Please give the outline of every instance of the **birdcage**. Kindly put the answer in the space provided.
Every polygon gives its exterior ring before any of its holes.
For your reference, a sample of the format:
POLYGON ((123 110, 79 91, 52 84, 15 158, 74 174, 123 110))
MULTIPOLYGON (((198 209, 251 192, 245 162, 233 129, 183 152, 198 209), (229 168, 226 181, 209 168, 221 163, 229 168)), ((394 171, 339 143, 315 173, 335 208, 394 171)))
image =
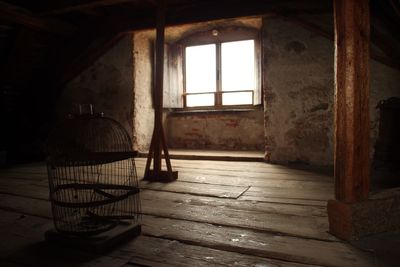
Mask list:
POLYGON ((93 114, 91 106, 91 112, 77 115, 70 115, 55 128, 49 138, 47 148, 48 155, 47 162, 50 197, 55 228, 58 232, 76 235, 95 235, 112 229, 121 224, 137 224, 140 216, 140 203, 138 182, 134 158, 136 154, 132 149, 131 139, 123 126, 113 119, 105 117, 101 114, 93 114))

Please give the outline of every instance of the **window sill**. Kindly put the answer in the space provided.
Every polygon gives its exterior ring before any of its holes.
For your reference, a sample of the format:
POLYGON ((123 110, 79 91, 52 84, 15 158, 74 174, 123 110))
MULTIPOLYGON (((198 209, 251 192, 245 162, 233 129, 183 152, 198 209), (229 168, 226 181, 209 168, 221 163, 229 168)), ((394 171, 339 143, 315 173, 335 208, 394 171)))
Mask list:
POLYGON ((262 105, 259 105, 255 106, 236 106, 218 107, 220 108, 212 107, 205 107, 187 108, 167 109, 170 113, 172 115, 184 115, 191 114, 189 115, 200 114, 212 114, 229 113, 250 112, 260 110, 262 110, 262 105))

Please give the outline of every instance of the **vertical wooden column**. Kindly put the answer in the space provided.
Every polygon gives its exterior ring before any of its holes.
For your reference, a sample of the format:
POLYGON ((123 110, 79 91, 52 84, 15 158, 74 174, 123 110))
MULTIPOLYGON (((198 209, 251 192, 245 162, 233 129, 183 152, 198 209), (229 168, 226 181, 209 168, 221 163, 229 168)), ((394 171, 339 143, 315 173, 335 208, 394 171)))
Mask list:
POLYGON ((367 199, 369 191, 369 170, 370 166, 369 153, 369 137, 370 133, 369 118, 369 92, 370 88, 369 47, 369 0, 335 0, 334 10, 335 18, 335 165, 336 199, 345 202, 354 202, 367 199))
POLYGON ((156 52, 155 75, 154 105, 155 113, 153 134, 146 165, 144 177, 145 180, 154 181, 161 181, 166 182, 176 180, 178 173, 172 171, 172 168, 169 155, 163 128, 162 116, 163 94, 164 57, 165 21, 165 15, 166 11, 165 0, 159 0, 158 3, 157 14, 156 37, 156 52), (167 171, 162 171, 162 150, 164 151, 164 155, 167 167, 167 171), (154 159, 153 166, 153 170, 150 170, 151 164, 153 157, 154 159))
POLYGON ((369 154, 369 137, 370 133, 369 118, 369 96, 370 84, 369 51, 370 26, 369 13, 369 0, 334 0, 335 48, 335 135, 334 139, 335 189, 336 200, 328 202, 328 209, 330 225, 330 232, 344 239, 350 239, 352 234, 352 204, 368 199, 369 189, 370 163, 369 154))

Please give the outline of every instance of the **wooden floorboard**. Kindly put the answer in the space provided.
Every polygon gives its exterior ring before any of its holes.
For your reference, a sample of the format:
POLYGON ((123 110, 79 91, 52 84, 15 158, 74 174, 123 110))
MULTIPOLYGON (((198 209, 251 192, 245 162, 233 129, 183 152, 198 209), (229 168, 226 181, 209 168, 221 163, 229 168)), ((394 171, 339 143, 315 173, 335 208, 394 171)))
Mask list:
POLYGON ((143 230, 144 234, 171 240, 177 240, 194 245, 199 245, 217 249, 248 254, 251 255, 269 258, 279 259, 292 262, 321 265, 326 266, 343 266, 349 264, 362 267, 368 265, 358 250, 353 248, 349 245, 338 242, 327 242, 309 239, 305 239, 281 235, 277 235, 265 232, 258 232, 246 229, 234 227, 223 227, 209 224, 189 222, 185 220, 177 220, 166 218, 162 218, 151 216, 144 216, 143 221, 143 230))
POLYGON ((129 261, 131 264, 142 263, 142 259, 154 261, 154 265, 149 266, 158 266, 160 263, 163 266, 245 266, 270 266, 293 267, 300 267, 311 266, 310 264, 306 265, 265 258, 227 251, 209 248, 201 246, 191 245, 185 244, 178 241, 144 236, 139 237, 139 238, 120 248, 116 252, 111 254, 112 256, 119 257, 122 255, 130 255, 131 257, 129 261))
MULTIPOLYGON (((294 266, 372 266, 371 255, 357 250, 329 234, 326 210, 326 200, 333 197, 333 181, 331 176, 317 171, 296 169, 256 162, 237 162, 172 160, 173 168, 179 171, 178 181, 171 183, 156 183, 140 182, 143 217, 143 235, 103 255, 99 255, 71 249, 52 247, 43 241, 43 233, 52 226, 50 204, 48 200, 48 186, 46 165, 42 163, 25 165, 0 170, 0 233, 4 239, 12 241, 0 244, 0 266, 125 266, 294 266)), ((138 174, 141 179, 145 159, 137 159, 138 174)))
POLYGON ((177 181, 169 183, 163 183, 142 181, 140 183, 140 187, 144 189, 150 189, 154 191, 163 191, 179 193, 183 193, 197 195, 208 196, 212 196, 222 198, 237 198, 241 196, 244 192, 248 190, 248 186, 215 185, 177 181))

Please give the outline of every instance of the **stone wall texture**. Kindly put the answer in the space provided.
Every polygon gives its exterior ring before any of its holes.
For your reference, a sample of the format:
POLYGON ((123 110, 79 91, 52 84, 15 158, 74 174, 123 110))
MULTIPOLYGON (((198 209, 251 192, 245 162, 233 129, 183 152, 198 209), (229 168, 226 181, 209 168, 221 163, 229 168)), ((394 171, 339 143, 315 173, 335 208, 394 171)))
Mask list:
MULTIPOLYGON (((284 19, 276 17, 263 18, 262 39, 264 50, 263 61, 263 81, 264 107, 246 112, 230 112, 173 114, 165 110, 165 128, 170 148, 260 150, 266 152, 266 160, 278 163, 298 162, 316 165, 333 165, 333 113, 334 91, 334 45, 332 41, 284 19)), ((102 112, 122 123, 133 138, 134 148, 144 152, 148 150, 153 130, 154 112, 152 103, 153 69, 152 65, 155 30, 135 32, 122 40, 66 86, 58 104, 58 115, 63 116, 75 110, 79 103, 93 103, 97 112, 102 112)), ((370 103, 371 125, 371 158, 378 133, 379 114, 376 105, 382 100, 395 96, 400 97, 400 72, 383 64, 371 60, 371 88, 370 103)), ((250 18, 218 21, 171 27, 166 28, 166 42, 174 42, 197 31, 225 25, 242 25, 256 27, 261 27, 261 18, 250 18)))
MULTIPOLYGON (((291 162, 299 162, 317 165, 333 165, 333 129, 334 75, 334 46, 332 41, 320 36, 281 18, 270 18, 264 20, 263 36, 264 46, 264 87, 265 141, 266 159, 272 162, 284 163, 291 162)), ((379 115, 376 106, 381 100, 400 95, 400 72, 375 61, 371 60, 371 93, 370 102, 371 124, 371 158, 373 153, 373 146, 376 140, 378 129, 379 115)))
POLYGON ((133 51, 134 71, 133 85, 134 99, 134 110, 132 119, 134 126, 134 145, 135 149, 143 152, 149 150, 153 130, 154 118, 154 113, 152 97, 152 88, 153 84, 152 80, 153 76, 152 61, 152 53, 153 46, 152 41, 154 37, 154 31, 140 31, 133 34, 133 51))

